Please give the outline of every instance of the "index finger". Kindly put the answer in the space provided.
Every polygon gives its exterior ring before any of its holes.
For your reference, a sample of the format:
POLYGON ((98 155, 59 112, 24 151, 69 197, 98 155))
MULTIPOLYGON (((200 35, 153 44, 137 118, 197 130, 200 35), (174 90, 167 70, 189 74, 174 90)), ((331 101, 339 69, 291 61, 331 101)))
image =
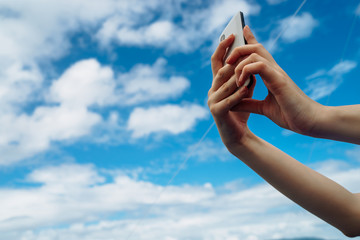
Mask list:
POLYGON ((226 53, 227 48, 230 47, 233 42, 235 38, 235 37, 232 33, 229 37, 222 41, 221 41, 211 58, 211 64, 213 75, 214 76, 215 76, 220 68, 223 67, 223 60, 226 53))
POLYGON ((251 31, 249 26, 247 25, 246 25, 243 30, 243 33, 246 40, 248 44, 256 44, 258 43, 255 37, 251 31))

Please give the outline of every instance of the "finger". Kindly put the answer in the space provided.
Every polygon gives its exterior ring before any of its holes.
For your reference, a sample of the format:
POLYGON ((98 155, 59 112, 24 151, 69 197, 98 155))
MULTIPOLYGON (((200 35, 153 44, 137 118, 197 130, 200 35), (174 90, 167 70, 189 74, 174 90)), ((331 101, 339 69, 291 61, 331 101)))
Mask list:
POLYGON ((255 62, 249 64, 244 67, 238 80, 237 80, 240 84, 238 85, 240 85, 246 81, 251 75, 259 74, 266 85, 266 81, 267 81, 273 77, 268 66, 268 65, 263 62, 255 62))
POLYGON ((271 55, 264 47, 262 44, 253 44, 251 45, 246 45, 240 46, 234 49, 230 55, 227 58, 225 62, 231 65, 236 64, 237 61, 241 60, 246 56, 256 53, 261 56, 268 60, 268 61, 276 63, 272 56, 271 55))
POLYGON ((243 33, 246 40, 248 44, 254 44, 258 43, 255 37, 251 31, 250 27, 246 25, 243 30, 243 33))
POLYGON ((219 69, 216 75, 213 80, 212 85, 212 91, 216 91, 226 82, 227 82, 234 73, 235 66, 229 65, 228 64, 219 69))
MULTIPOLYGON (((267 65, 269 65, 269 63, 266 59, 255 53, 253 53, 241 62, 239 63, 235 69, 235 75, 237 80, 236 82, 237 86, 242 86, 245 82, 251 75, 260 74, 260 72, 255 72, 253 73, 248 71, 249 65, 256 63, 259 63, 256 65, 261 66, 262 64, 267 65)), ((258 71, 260 71, 263 69, 259 68, 258 67, 258 71)), ((253 68, 252 71, 254 71, 253 68)))
POLYGON ((256 78, 253 74, 252 77, 252 83, 249 84, 252 84, 246 87, 249 89, 247 96, 246 94, 246 98, 252 98, 254 90, 256 83, 256 78))
POLYGON ((229 111, 241 101, 247 95, 249 90, 245 87, 243 87, 226 98, 225 98, 219 102, 213 105, 213 108, 211 108, 211 112, 216 115, 221 115, 229 111))
POLYGON ((263 112, 264 106, 264 100, 259 100, 248 98, 244 98, 234 106, 233 106, 231 110, 234 111, 246 112, 264 115, 264 110, 263 112))
POLYGON ((272 62, 276 63, 271 54, 267 51, 263 45, 258 43, 248 26, 247 25, 244 29, 244 36, 247 40, 248 44, 235 48, 229 56, 227 57, 226 62, 228 64, 234 64, 240 57, 245 55, 249 55, 253 53, 256 53, 262 56, 268 60, 272 62))
POLYGON ((228 64, 233 64, 239 60, 241 58, 245 58, 246 56, 258 51, 257 46, 255 45, 244 45, 242 46, 236 47, 227 58, 225 62, 228 64))
POLYGON ((226 39, 219 43, 218 47, 217 48, 211 58, 211 63, 213 75, 214 76, 216 75, 218 70, 222 67, 223 67, 223 61, 227 48, 230 47, 233 42, 235 38, 236 37, 232 34, 226 39))
POLYGON ((222 85, 221 86, 220 88, 211 95, 210 100, 209 98, 210 103, 216 103, 221 101, 234 93, 237 89, 237 87, 235 83, 236 79, 234 74, 229 80, 222 85))

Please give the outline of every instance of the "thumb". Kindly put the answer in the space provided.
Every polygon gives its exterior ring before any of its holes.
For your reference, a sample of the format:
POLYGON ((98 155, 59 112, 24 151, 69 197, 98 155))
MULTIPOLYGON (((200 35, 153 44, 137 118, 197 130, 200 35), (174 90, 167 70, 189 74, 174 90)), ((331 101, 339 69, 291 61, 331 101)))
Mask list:
POLYGON ((237 111, 253 113, 264 115, 264 111, 263 110, 264 106, 264 102, 263 100, 259 100, 248 98, 246 98, 241 101, 241 102, 234 106, 231 110, 233 111, 237 111))

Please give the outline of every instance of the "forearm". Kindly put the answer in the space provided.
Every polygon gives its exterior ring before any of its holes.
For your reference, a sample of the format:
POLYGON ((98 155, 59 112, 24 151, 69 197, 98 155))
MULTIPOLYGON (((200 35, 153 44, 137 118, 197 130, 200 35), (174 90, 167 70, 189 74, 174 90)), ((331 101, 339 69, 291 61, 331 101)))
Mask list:
POLYGON ((360 144, 360 105, 351 105, 349 106, 345 106, 331 107, 323 106, 318 115, 318 120, 313 130, 310 134, 311 136, 342 141, 358 144, 360 144))
POLYGON ((250 133, 243 145, 239 146, 231 151, 235 155, 256 172, 269 183, 289 198, 307 210, 341 230, 347 235, 356 235, 360 233, 360 216, 360 199, 336 183, 315 171, 307 167, 275 147, 250 133))

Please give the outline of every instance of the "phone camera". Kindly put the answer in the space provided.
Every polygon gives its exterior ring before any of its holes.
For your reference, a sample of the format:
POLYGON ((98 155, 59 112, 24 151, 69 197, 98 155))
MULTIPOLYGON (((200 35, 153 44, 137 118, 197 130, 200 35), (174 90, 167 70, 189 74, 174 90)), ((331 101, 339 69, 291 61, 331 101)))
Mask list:
POLYGON ((220 41, 226 40, 225 39, 225 34, 223 34, 220 39, 220 41))

